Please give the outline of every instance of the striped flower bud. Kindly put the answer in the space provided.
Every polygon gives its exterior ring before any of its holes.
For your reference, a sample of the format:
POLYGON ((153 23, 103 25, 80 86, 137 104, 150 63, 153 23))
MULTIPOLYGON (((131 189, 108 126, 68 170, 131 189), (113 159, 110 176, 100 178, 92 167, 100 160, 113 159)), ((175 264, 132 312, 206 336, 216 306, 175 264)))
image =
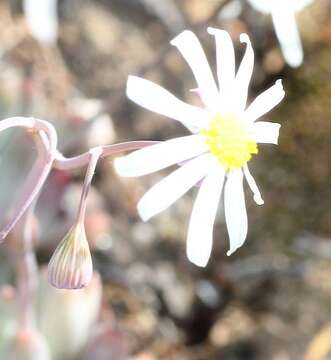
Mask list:
POLYGON ((93 270, 92 260, 88 242, 86 238, 85 229, 83 223, 75 224, 57 247, 48 265, 48 278, 50 283, 57 288, 64 289, 79 289, 88 285, 91 279, 93 270))

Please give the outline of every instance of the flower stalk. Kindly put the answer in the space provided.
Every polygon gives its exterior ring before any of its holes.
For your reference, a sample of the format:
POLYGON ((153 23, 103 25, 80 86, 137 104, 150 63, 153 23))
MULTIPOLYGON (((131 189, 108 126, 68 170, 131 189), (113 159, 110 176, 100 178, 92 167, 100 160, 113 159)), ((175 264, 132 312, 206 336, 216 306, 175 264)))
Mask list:
POLYGON ((97 147, 90 150, 90 161, 87 170, 82 191, 77 217, 73 226, 58 246, 53 255, 50 261, 48 269, 48 274, 49 282, 55 287, 63 289, 79 289, 88 285, 92 277, 93 267, 91 255, 85 231, 84 224, 87 202, 87 198, 97 163, 102 153, 102 147, 97 147))

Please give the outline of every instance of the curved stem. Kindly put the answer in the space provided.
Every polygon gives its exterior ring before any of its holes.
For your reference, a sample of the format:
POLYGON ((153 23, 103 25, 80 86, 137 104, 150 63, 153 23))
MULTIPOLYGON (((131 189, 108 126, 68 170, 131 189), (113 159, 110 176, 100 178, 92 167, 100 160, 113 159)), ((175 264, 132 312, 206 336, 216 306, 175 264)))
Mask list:
POLYGON ((115 155, 122 152, 135 150, 158 143, 157 141, 139 141, 125 142, 117 144, 101 146, 75 157, 70 158, 66 158, 57 151, 57 134, 53 125, 46 121, 34 118, 18 117, 12 117, 0 121, 0 132, 13 127, 22 127, 28 129, 36 135, 36 140, 38 151, 38 157, 33 169, 30 173, 27 180, 23 186, 21 193, 14 207, 13 213, 0 230, 0 242, 2 242, 7 235, 13 228, 29 207, 40 191, 46 180, 52 168, 63 170, 67 170, 77 168, 89 164, 92 152, 100 152, 98 157, 102 158, 115 155))
MULTIPOLYGON (((100 158, 105 158, 105 157, 117 155, 117 154, 122 152, 136 150, 144 147, 153 145, 158 143, 158 141, 132 141, 130 142, 126 142, 110 145, 106 145, 98 147, 102 150, 100 158)), ((60 170, 68 170, 77 168, 88 164, 90 160, 90 151, 75 157, 69 158, 64 157, 61 153, 57 153, 54 160, 53 167, 60 170)))
POLYGON ((0 121, 0 132, 10 128, 17 127, 22 127, 30 129, 36 132, 40 131, 44 131, 47 135, 50 146, 50 152, 55 152, 57 147, 57 136, 56 131, 53 125, 46 121, 30 117, 31 118, 23 117, 11 117, 0 121))
POLYGON ((0 132, 13 127, 20 127, 31 128, 31 129, 35 127, 36 123, 34 118, 16 117, 11 117, 13 118, 8 118, 1 121, 0 122, 0 132))
POLYGON ((12 127, 22 127, 29 128, 35 132, 37 136, 36 137, 38 153, 38 158, 25 183, 16 203, 13 208, 13 213, 6 221, 0 232, 0 242, 4 240, 7 235, 26 211, 38 194, 45 182, 52 167, 53 162, 57 146, 57 135, 53 126, 47 122, 39 119, 18 117, 12 117, 4 120, 0 122, 0 132, 12 127), (47 141, 45 136, 45 135, 47 135, 47 141))

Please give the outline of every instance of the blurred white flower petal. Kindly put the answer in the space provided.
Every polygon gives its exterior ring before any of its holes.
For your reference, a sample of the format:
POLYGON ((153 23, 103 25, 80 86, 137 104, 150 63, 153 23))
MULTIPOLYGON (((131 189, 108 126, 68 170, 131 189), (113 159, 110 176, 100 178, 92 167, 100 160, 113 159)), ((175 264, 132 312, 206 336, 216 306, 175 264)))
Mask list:
POLYGON ((225 4, 218 16, 218 18, 220 21, 227 20, 231 20, 236 18, 241 14, 243 7, 243 6, 240 0, 234 0, 226 4, 225 4))
POLYGON ((266 14, 271 13, 271 11, 272 7, 276 5, 277 6, 281 5, 289 7, 294 10, 296 11, 300 11, 306 7, 307 6, 313 3, 314 0, 262 0, 248 0, 249 2, 256 10, 266 14))
POLYGON ((314 0, 290 0, 292 1, 284 0, 248 0, 257 11, 264 13, 271 14, 275 31, 281 47, 286 62, 292 67, 297 67, 302 64, 304 56, 300 36, 295 17, 295 12, 301 11, 302 9, 311 4, 314 0))
MULTIPOLYGON (((248 0, 255 9, 263 13, 270 13, 270 3, 274 0, 248 0)), ((274 1, 278 1, 280 0, 276 0, 274 1)))
POLYGON ((58 31, 57 0, 23 0, 23 8, 27 23, 32 35, 41 43, 45 45, 52 45, 57 41, 58 31))
POLYGON ((314 0, 296 0, 293 2, 293 6, 294 6, 296 11, 299 11, 303 9, 307 6, 312 4, 314 0))
POLYGON ((297 67, 301 65, 303 61, 303 51, 299 32, 296 21, 295 16, 294 10, 289 6, 284 6, 282 3, 278 6, 274 6, 271 14, 275 31, 277 36, 285 59, 288 64, 293 67, 297 67))

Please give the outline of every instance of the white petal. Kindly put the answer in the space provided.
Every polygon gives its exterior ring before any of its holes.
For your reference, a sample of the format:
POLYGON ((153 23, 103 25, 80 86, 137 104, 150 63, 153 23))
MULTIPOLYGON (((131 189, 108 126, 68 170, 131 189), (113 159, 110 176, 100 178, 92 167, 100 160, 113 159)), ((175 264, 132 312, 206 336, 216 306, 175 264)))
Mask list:
POLYGON ((313 3, 313 0, 278 0, 269 1, 263 0, 248 0, 248 1, 256 10, 261 12, 264 13, 268 13, 272 12, 272 7, 280 4, 283 3, 283 6, 292 7, 295 11, 299 11, 303 9, 305 7, 313 3))
MULTIPOLYGON (((264 13, 270 13, 271 9, 271 4, 272 0, 248 0, 251 4, 256 10, 261 12, 264 13)), ((282 1, 280 0, 274 0, 277 1, 282 1)))
POLYGON ((202 99, 208 109, 213 110, 217 109, 219 98, 219 93, 214 78, 204 51, 197 37, 193 32, 186 30, 171 41, 171 44, 177 47, 189 65, 197 82, 202 99))
POLYGON ((204 267, 208 262, 212 248, 213 228, 218 205, 222 191, 224 179, 224 171, 217 163, 214 168, 205 178, 202 182, 196 199, 193 208, 188 229, 187 246, 187 256, 190 261, 198 266, 204 267))
POLYGON ((241 170, 236 170, 229 173, 225 185, 224 196, 225 208, 225 217, 230 240, 230 248, 226 255, 231 255, 235 251, 241 246, 242 246, 246 238, 247 232, 247 214, 246 210, 243 186, 243 174, 241 170))
POLYGON ((253 193, 253 198, 257 205, 263 205, 264 203, 263 198, 262 200, 261 194, 259 190, 255 181, 255 180, 251 174, 247 165, 246 164, 243 168, 243 171, 247 182, 250 188, 253 193))
POLYGON ((278 39, 283 53, 286 61, 289 65, 293 67, 297 67, 301 65, 303 61, 303 51, 301 43, 300 37, 295 18, 294 10, 290 7, 280 3, 276 7, 276 5, 273 6, 272 15, 273 22, 278 39))
POLYGON ((198 135, 191 135, 162 142, 155 145, 149 146, 134 152, 126 156, 114 159, 114 165, 116 170, 119 175, 129 177, 142 176, 162 169, 172 165, 195 157, 207 151, 207 146, 202 136, 198 135))
POLYGON ((242 43, 246 43, 246 50, 243 58, 237 73, 235 81, 235 92, 237 99, 236 98, 237 109, 236 109, 239 113, 245 109, 248 95, 248 89, 250 81, 252 76, 254 64, 254 52, 249 38, 247 34, 240 34, 240 40, 242 43))
POLYGON ((222 107, 227 104, 233 94, 233 88, 235 76, 235 57, 233 43, 230 36, 228 32, 221 30, 209 27, 208 30, 209 33, 215 36, 216 43, 217 71, 219 85, 222 102, 222 107))
POLYGON ((247 121, 252 122, 259 118, 279 104, 281 102, 285 95, 281 80, 277 80, 275 84, 258 96, 250 105, 245 112, 244 116, 247 121))
POLYGON ((208 115, 206 111, 200 108, 188 104, 180 100, 160 86, 148 80, 132 75, 128 77, 126 93, 129 98, 141 106, 149 110, 182 122, 184 125, 200 129, 205 126, 208 115))
POLYGON ((297 0, 293 1, 293 6, 295 10, 295 11, 299 11, 303 9, 305 7, 313 3, 313 0, 297 0))
POLYGON ((224 5, 222 9, 218 15, 218 20, 221 24, 223 21, 236 19, 239 17, 243 10, 243 5, 240 0, 232 0, 232 1, 224 5))
POLYGON ((274 144, 278 145, 279 130, 281 126, 280 124, 276 123, 260 121, 259 122, 255 122, 250 128, 252 135, 257 143, 274 144))
POLYGON ((57 0, 44 0, 40 1, 32 0, 24 0, 23 5, 25 15, 27 23, 32 34, 37 40, 46 45, 53 44, 56 42, 58 33, 57 0))
POLYGON ((179 198, 183 195, 192 187, 202 179, 208 172, 210 168, 214 163, 214 158, 209 155, 202 155, 188 162, 163 179, 149 190, 146 193, 138 203, 138 211, 142 219, 146 221, 155 215, 164 210, 174 203, 179 198))

